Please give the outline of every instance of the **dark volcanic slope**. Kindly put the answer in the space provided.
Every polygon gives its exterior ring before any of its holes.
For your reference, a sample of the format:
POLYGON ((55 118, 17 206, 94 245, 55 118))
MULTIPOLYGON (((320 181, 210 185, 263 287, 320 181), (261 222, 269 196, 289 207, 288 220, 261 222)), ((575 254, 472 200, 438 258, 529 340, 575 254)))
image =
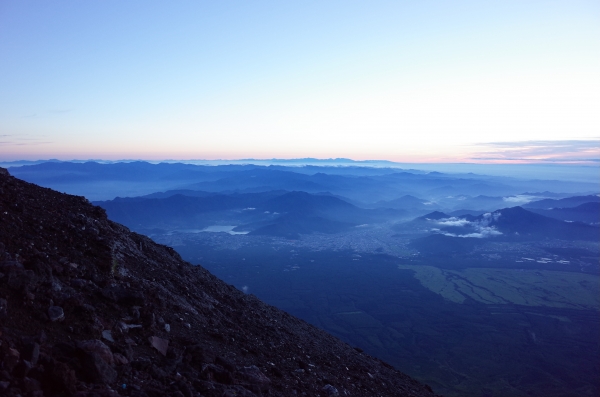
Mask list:
POLYGON ((115 395, 146 396, 291 396, 296 395, 323 396, 341 395, 358 396, 431 396, 430 389, 380 361, 356 350, 322 331, 220 281, 201 267, 187 264, 173 251, 108 220, 103 210, 88 203, 84 198, 65 195, 18 180, 0 170, 0 395, 13 396, 94 396, 115 395))

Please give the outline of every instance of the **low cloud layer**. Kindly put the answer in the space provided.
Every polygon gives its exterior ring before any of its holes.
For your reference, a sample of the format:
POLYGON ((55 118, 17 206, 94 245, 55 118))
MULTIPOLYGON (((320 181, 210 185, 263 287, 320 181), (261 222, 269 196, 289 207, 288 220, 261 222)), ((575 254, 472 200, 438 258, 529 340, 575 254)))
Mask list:
POLYGON ((450 217, 452 218, 447 218, 438 220, 437 224, 441 226, 465 226, 471 224, 468 220, 456 218, 457 217, 450 217))
POLYGON ((537 200, 543 199, 543 197, 526 195, 517 195, 513 196, 503 197, 503 201, 507 202, 507 203, 519 205, 526 204, 532 201, 537 200))

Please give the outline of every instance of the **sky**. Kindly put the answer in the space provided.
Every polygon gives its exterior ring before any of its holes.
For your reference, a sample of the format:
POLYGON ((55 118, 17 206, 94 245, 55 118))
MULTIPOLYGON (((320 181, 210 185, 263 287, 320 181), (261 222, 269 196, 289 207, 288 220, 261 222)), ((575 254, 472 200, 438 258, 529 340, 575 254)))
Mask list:
POLYGON ((373 159, 406 162, 480 162, 600 163, 600 1, 428 1, 110 1, 29 1, 5 0, 0 2, 0 161, 46 159, 152 159, 329 158, 373 159))

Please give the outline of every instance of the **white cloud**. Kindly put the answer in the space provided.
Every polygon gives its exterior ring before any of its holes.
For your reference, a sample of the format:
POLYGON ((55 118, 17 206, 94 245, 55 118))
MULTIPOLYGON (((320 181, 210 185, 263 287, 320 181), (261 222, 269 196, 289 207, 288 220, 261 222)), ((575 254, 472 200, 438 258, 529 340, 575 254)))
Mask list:
POLYGON ((504 234, 493 227, 485 227, 480 229, 479 230, 479 231, 475 233, 470 233, 462 235, 457 234, 453 233, 441 233, 447 236, 453 237, 468 238, 487 238, 493 236, 500 235, 504 234))
POLYGON ((541 197, 532 196, 528 195, 517 195, 513 196, 503 197, 503 201, 504 201, 508 203, 519 204, 526 204, 532 201, 541 199, 541 197))
POLYGON ((437 223, 438 225, 445 226, 465 226, 470 224, 473 223, 465 219, 455 218, 457 217, 450 217, 452 218, 448 218, 440 219, 437 223))
MULTIPOLYGON (((441 232, 441 234, 452 237, 471 238, 485 238, 503 234, 493 226, 489 226, 489 223, 493 221, 497 221, 502 214, 498 212, 488 213, 484 214, 480 222, 471 222, 467 220, 454 217, 441 219, 437 221, 437 224, 443 226, 454 226, 463 227, 468 226, 472 228, 475 232, 464 234, 441 232)), ((439 231, 439 229, 430 229, 433 231, 439 231)))

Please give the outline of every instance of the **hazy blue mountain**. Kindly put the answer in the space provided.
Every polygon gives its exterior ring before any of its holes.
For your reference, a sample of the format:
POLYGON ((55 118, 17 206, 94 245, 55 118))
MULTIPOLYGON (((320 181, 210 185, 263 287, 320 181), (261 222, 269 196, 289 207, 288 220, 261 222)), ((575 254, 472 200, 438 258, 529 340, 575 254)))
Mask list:
POLYGON ((418 221, 437 220, 441 219, 450 218, 450 216, 442 212, 438 211, 434 211, 432 212, 427 214, 419 217, 414 220, 418 221))
MULTIPOLYGON (((580 223, 570 223, 546 217, 532 212, 520 207, 512 207, 499 210, 491 214, 491 220, 488 225, 492 227, 497 227, 503 234, 515 236, 519 239, 526 237, 537 239, 554 238, 568 240, 577 240, 600 241, 600 228, 580 223), (495 218, 494 214, 501 214, 495 218)), ((483 222, 485 214, 477 218, 483 222)))
MULTIPOLYGON (((357 207, 339 198, 330 195, 301 192, 270 191, 258 193, 238 193, 226 194, 201 192, 197 195, 188 195, 163 193, 141 197, 129 198, 117 198, 113 200, 93 202, 105 209, 110 217, 136 230, 163 229, 201 229, 211 225, 225 222, 236 227, 236 231, 252 231, 258 234, 279 235, 283 237, 296 236, 300 234, 319 232, 330 233, 340 231, 359 224, 396 220, 405 216, 405 211, 389 209, 365 209, 357 207)), ((195 194, 195 191, 185 191, 186 194, 195 194)))
POLYGON ((247 208, 253 208, 280 193, 265 192, 267 193, 260 193, 232 194, 228 195, 220 194, 213 194, 202 197, 185 196, 181 194, 160 198, 119 198, 109 201, 99 201, 93 203, 105 209, 110 218, 122 223, 132 228, 179 228, 183 227, 192 228, 204 227, 210 225, 216 213, 224 217, 223 212, 237 210, 236 214, 228 214, 238 222, 242 219, 247 222, 253 220, 254 210, 242 211, 247 208))
POLYGON ((571 194, 559 193, 546 190, 547 191, 539 192, 524 192, 520 194, 527 196, 540 197, 538 198, 540 199, 535 201, 539 201, 543 199, 550 198, 559 199, 574 196, 571 194))
POLYGON ((484 211, 470 210, 464 209, 459 209, 461 210, 457 210, 447 213, 451 216, 455 217, 459 217, 467 215, 476 216, 482 215, 483 212, 486 212, 484 211))
POLYGON ((200 182, 188 185, 187 188, 193 190, 201 190, 214 192, 225 191, 260 191, 283 190, 300 190, 310 192, 328 191, 327 186, 317 183, 311 179, 311 176, 289 171, 284 171, 266 168, 256 168, 248 170, 232 172, 217 180, 200 182))
MULTIPOLYGON (((261 212, 265 211, 281 213, 280 217, 274 219, 269 223, 256 228, 252 234, 275 235, 286 237, 316 232, 329 233, 336 233, 360 224, 375 222, 384 222, 404 216, 405 211, 389 209, 376 209, 372 210, 359 208, 345 201, 333 196, 313 195, 303 192, 290 192, 273 198, 258 206, 261 212)), ((253 225, 246 225, 241 228, 247 229, 253 225)))
POLYGON ((589 241, 600 241, 600 227, 576 222, 566 222, 537 214, 519 207, 511 207, 476 216, 469 214, 458 216, 452 216, 439 212, 434 212, 415 219, 411 222, 396 225, 395 230, 402 231, 413 230, 421 234, 428 233, 429 235, 416 238, 411 241, 411 246, 426 255, 446 255, 463 254, 471 251, 476 246, 491 241, 513 241, 517 242, 538 241, 553 239, 568 241, 580 240, 589 241))
MULTIPOLYGON (((73 194, 83 195, 92 200, 105 200, 120 196, 137 196, 170 190, 195 190, 211 192, 260 192, 276 190, 303 191, 311 193, 326 192, 345 197, 353 201, 371 204, 380 201, 389 201, 405 195, 410 195, 437 202, 456 195, 503 197, 517 194, 525 190, 551 190, 561 192, 574 192, 597 191, 597 184, 581 182, 530 180, 471 174, 448 174, 415 170, 402 170, 390 168, 339 167, 330 165, 322 166, 311 165, 285 167, 281 165, 270 166, 245 164, 217 165, 203 165, 176 163, 172 162, 155 164, 140 161, 107 163, 91 162, 47 162, 39 164, 10 168, 10 172, 27 181, 73 194)), ((466 208, 462 205, 454 209, 466 208)))
POLYGON ((347 210, 352 210, 357 207, 336 197, 321 195, 315 195, 300 191, 293 191, 272 198, 261 204, 261 209, 280 212, 321 212, 347 210))
POLYGON ((154 180, 167 180, 172 177, 179 180, 198 179, 207 171, 203 168, 191 165, 178 163, 172 164, 167 163, 155 164, 139 161, 133 162, 105 164, 94 162, 77 163, 67 162, 50 162, 33 165, 11 168, 11 173, 32 181, 41 181, 45 183, 54 182, 64 183, 85 182, 92 180, 136 181, 135 182, 154 180))
POLYGON ((396 223, 391 226, 392 230, 406 234, 418 235, 429 234, 431 233, 431 229, 440 229, 435 222, 440 219, 450 218, 450 216, 445 213, 438 211, 434 211, 407 221, 401 221, 396 223))
POLYGON ((140 196, 140 198, 150 199, 155 198, 165 198, 170 197, 175 195, 179 195, 193 197, 204 197, 213 196, 218 193, 200 191, 185 189, 178 189, 174 190, 168 190, 164 192, 159 192, 148 194, 149 195, 140 196))
POLYGON ((384 201, 379 201, 373 205, 378 208, 386 208, 401 209, 406 210, 410 212, 417 212, 430 211, 434 209, 439 209, 442 207, 438 204, 427 200, 421 199, 412 195, 405 195, 403 196, 392 200, 384 201))
POLYGON ((584 196, 577 196, 559 199, 547 199, 531 202, 522 206, 525 208, 547 209, 560 208, 564 208, 575 207, 585 203, 600 203, 600 197, 597 195, 588 195, 584 196))
POLYGON ((600 223, 600 202, 588 202, 574 207, 546 209, 528 208, 531 211, 548 217, 565 221, 576 222, 581 222, 591 224, 596 224, 600 223))
POLYGON ((138 196, 167 190, 180 188, 184 185, 201 181, 214 180, 223 176, 218 172, 230 172, 244 168, 243 166, 203 167, 188 164, 170 163, 151 164, 146 162, 135 162, 103 164, 95 162, 76 163, 70 162, 52 162, 26 166, 10 168, 12 174, 26 181, 72 194, 84 196, 91 200, 107 200, 118 196, 125 197, 138 196))
MULTIPOLYGON (((430 214, 431 227, 439 229, 442 234, 457 238, 471 237, 521 241, 551 239, 600 241, 600 228, 577 222, 566 222, 537 214, 518 206, 516 207, 506 208, 477 216, 465 215, 458 217, 443 217, 443 214, 430 214)), ((427 219, 426 216, 417 219, 427 219)))

